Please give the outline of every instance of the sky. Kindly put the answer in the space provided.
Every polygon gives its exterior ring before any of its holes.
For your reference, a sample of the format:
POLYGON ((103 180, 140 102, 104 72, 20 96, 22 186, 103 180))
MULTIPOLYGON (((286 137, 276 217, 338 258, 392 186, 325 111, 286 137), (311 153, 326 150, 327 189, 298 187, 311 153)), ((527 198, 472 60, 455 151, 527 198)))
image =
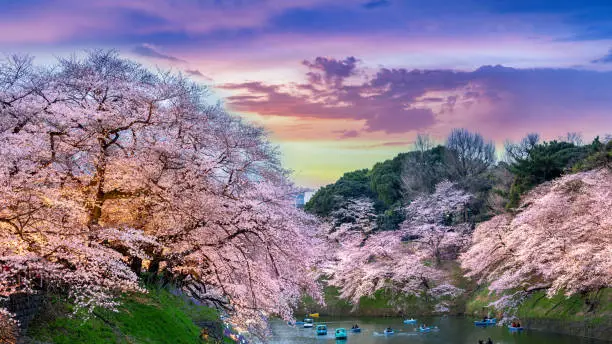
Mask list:
POLYGON ((268 129, 272 141, 280 147, 284 163, 298 185, 316 188, 334 181, 345 172, 366 167, 409 150, 417 133, 428 133, 441 143, 452 128, 467 128, 502 146, 505 140, 518 140, 528 132, 539 132, 545 139, 554 139, 568 132, 580 132, 586 139, 612 132, 612 0, 448 0, 72 0, 0 0, 0 53, 29 53, 40 63, 51 63, 55 57, 97 48, 117 49, 122 55, 150 66, 184 73, 211 89, 210 101, 221 101, 230 111, 268 129))

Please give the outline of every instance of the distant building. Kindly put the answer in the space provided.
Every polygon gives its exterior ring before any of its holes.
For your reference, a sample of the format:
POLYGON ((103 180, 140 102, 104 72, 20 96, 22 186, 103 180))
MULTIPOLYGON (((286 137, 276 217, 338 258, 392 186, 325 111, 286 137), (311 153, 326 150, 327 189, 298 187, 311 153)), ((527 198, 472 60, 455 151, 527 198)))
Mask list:
POLYGON ((311 199, 315 192, 316 191, 310 190, 304 190, 306 191, 302 191, 296 195, 295 200, 295 206, 298 208, 303 208, 307 202, 311 199))

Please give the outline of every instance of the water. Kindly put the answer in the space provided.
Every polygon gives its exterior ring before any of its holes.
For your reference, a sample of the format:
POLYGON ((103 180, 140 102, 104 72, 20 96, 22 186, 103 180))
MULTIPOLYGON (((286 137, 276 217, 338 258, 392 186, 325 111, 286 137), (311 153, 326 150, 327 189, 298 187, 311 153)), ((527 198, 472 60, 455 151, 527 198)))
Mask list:
POLYGON ((300 326, 292 327, 281 321, 275 321, 271 324, 273 334, 270 343, 275 344, 383 344, 415 343, 442 344, 477 344, 479 340, 486 341, 489 336, 495 344, 610 344, 610 342, 599 341, 585 338, 527 330, 517 333, 510 333, 507 327, 494 326, 485 328, 475 327, 473 323, 475 319, 459 317, 440 317, 436 318, 418 318, 418 325, 405 325, 401 318, 320 318, 314 323, 325 323, 328 327, 328 336, 317 336, 314 328, 305 329, 300 326), (419 333, 414 330, 423 322, 429 326, 436 326, 440 329, 434 332, 426 333, 419 333), (347 340, 335 340, 334 335, 335 328, 343 327, 349 332, 347 340), (362 333, 351 333, 350 328, 357 323, 362 329, 362 333), (389 326, 396 332, 392 335, 383 335, 384 329, 389 326))

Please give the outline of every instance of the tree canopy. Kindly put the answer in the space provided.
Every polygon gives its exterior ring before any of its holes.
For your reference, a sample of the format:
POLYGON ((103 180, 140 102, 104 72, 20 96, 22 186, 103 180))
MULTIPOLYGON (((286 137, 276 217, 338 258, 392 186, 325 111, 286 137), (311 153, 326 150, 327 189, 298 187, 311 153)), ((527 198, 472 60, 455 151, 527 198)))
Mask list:
POLYGON ((117 292, 140 291, 138 280, 140 271, 166 274, 189 295, 224 309, 235 323, 261 334, 266 314, 277 314, 288 319, 292 317, 292 309, 304 291, 319 297, 319 290, 309 268, 315 255, 317 221, 293 206, 293 187, 279 161, 276 148, 269 143, 263 129, 246 124, 218 107, 206 104, 203 99, 205 89, 180 75, 162 72, 154 73, 110 51, 94 51, 81 58, 60 59, 56 65, 48 68, 36 67, 28 57, 13 56, 0 63, 0 154, 3 159, 0 172, 0 295, 51 288, 66 292, 81 307, 115 307, 117 292))
POLYGON ((522 201, 520 212, 515 216, 503 214, 479 225, 474 234, 472 247, 461 257, 462 266, 469 271, 468 276, 476 276, 484 283, 490 283, 490 289, 501 291, 518 288, 524 290, 545 288, 550 296, 560 291, 568 294, 597 289, 612 285, 612 219, 612 171, 608 169, 598 169, 569 175, 543 184, 530 191, 522 201))

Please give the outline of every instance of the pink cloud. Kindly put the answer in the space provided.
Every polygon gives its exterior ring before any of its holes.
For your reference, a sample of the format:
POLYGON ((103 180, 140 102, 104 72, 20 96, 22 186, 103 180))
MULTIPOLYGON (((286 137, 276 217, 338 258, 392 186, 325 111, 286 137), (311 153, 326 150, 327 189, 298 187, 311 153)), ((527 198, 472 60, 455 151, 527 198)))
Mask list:
MULTIPOLYGON (((240 92, 228 98, 228 106, 235 111, 257 113, 261 115, 299 118, 344 119, 364 122, 363 131, 395 134, 419 131, 438 130, 446 131, 453 127, 481 128, 497 137, 518 131, 527 132, 530 126, 540 127, 557 123, 576 123, 577 119, 587 115, 595 116, 601 125, 612 126, 612 116, 604 115, 612 105, 608 92, 612 85, 612 73, 563 69, 518 69, 499 66, 485 66, 471 72, 447 70, 414 70, 381 68, 371 77, 347 84, 334 82, 322 84, 307 74, 309 83, 290 85, 265 84, 261 82, 221 85, 221 88, 240 92)), ((343 136, 356 137, 356 130, 342 132, 343 136)), ((326 63, 332 66, 342 61, 325 59, 326 63)), ((350 73, 345 71, 343 76, 358 72, 350 67, 350 73)), ((305 65, 316 64, 316 60, 305 65)))

